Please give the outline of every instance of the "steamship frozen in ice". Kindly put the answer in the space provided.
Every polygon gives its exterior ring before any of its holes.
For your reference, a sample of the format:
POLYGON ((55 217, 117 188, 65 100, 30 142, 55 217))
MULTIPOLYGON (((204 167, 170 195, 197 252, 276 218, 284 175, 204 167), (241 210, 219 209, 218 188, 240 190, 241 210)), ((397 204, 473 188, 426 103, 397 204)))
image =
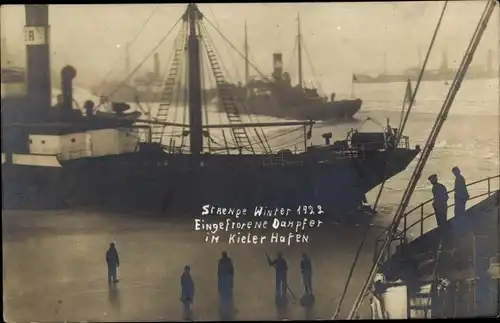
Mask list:
POLYGON ((245 103, 237 99, 219 69, 213 48, 204 36, 206 19, 195 4, 189 4, 177 23, 180 27, 175 44, 173 59, 162 92, 162 100, 156 113, 147 120, 128 114, 128 104, 113 104, 114 114, 98 114, 100 105, 86 100, 82 110, 73 107, 72 83, 77 71, 68 65, 61 71, 62 100, 55 106, 51 106, 50 66, 48 5, 26 5, 26 33, 32 37, 26 37, 27 65, 27 96, 2 98, 2 180, 5 208, 30 208, 82 205, 116 209, 121 208, 198 210, 204 204, 232 206, 321 204, 327 212, 343 214, 358 207, 366 193, 384 180, 403 171, 419 152, 419 148, 411 149, 406 136, 394 136, 394 132, 364 133, 353 130, 342 140, 330 144, 331 134, 324 134, 326 145, 309 145, 314 122, 242 123, 241 111, 246 111, 245 103), (209 124, 203 119, 204 106, 201 82, 202 62, 207 63, 217 81, 218 101, 229 120, 229 124, 209 124), (264 129, 280 127, 286 130, 293 126, 304 135, 304 152, 272 148, 264 129), (184 98, 184 113, 189 122, 180 124, 166 121, 173 104, 174 89, 184 85, 190 90, 184 98), (174 129, 179 130, 180 136, 170 136, 174 129), (216 134, 223 138, 222 143, 215 139, 216 134))

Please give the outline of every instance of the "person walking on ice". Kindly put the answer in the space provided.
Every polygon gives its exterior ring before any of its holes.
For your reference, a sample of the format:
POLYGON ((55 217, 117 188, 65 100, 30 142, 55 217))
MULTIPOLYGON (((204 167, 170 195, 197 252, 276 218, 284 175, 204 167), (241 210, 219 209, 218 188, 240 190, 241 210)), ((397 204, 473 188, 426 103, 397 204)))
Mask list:
POLYGON ((118 253, 116 248, 115 247, 115 243, 110 243, 109 249, 107 250, 106 254, 106 258, 108 273, 108 284, 114 284, 118 282, 119 281, 117 277, 117 268, 119 267, 120 263, 118 253))
POLYGON ((288 267, 287 262, 284 258, 281 252, 277 252, 277 259, 272 260, 266 252, 266 255, 269 266, 274 267, 276 275, 275 286, 275 297, 276 303, 282 305, 286 304, 287 300, 287 291, 288 287, 287 282, 287 275, 288 267))
POLYGON ((181 277, 181 299, 180 299, 183 304, 183 318, 188 321, 192 320, 192 316, 193 314, 191 308, 192 303, 194 302, 195 288, 194 282, 190 273, 190 266, 185 265, 184 271, 181 277))

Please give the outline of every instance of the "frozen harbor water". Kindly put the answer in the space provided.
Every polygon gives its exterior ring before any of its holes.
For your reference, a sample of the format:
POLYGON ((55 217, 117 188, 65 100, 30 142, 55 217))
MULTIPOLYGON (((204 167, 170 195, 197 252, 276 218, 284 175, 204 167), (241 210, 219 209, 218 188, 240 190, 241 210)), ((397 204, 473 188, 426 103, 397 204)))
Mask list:
MULTIPOLYGON (((363 223, 352 222, 341 224, 328 221, 324 228, 310 231, 311 237, 308 244, 297 244, 290 246, 275 244, 228 244, 223 241, 217 244, 205 244, 203 233, 193 231, 193 223, 189 218, 185 221, 135 214, 117 215, 86 211, 62 212, 11 212, 3 211, 4 275, 4 316, 7 321, 23 322, 32 321, 136 321, 179 320, 183 317, 180 299, 180 277, 184 265, 190 264, 197 291, 193 308, 195 320, 218 320, 217 264, 221 251, 227 250, 235 265, 235 285, 234 294, 237 320, 276 320, 276 309, 274 303, 274 270, 268 266, 264 253, 275 254, 278 250, 282 250, 289 266, 289 285, 298 298, 303 293, 299 265, 301 253, 309 253, 313 263, 313 286, 316 297, 313 318, 329 319, 335 310, 362 235, 363 223), (104 255, 110 241, 115 241, 120 255, 119 280, 116 290, 108 290, 104 255)), ((373 255, 373 241, 380 232, 378 228, 372 227, 340 316, 347 313, 367 274, 373 255)), ((292 319, 305 319, 304 309, 296 302, 290 301, 287 318, 292 319)))

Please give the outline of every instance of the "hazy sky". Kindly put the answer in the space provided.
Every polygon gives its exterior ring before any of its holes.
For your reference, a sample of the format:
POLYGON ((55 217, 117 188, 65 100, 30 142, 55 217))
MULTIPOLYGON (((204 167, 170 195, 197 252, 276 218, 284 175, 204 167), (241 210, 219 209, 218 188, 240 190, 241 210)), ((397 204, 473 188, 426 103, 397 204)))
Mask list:
MULTIPOLYGON (((264 73, 270 74, 272 66, 272 52, 283 51, 285 67, 296 78, 296 60, 291 57, 296 35, 297 14, 300 13, 305 46, 317 75, 317 80, 328 88, 350 81, 351 73, 362 72, 376 73, 383 71, 383 52, 387 52, 387 68, 389 72, 396 72, 418 65, 418 50, 425 54, 445 1, 417 1, 410 2, 353 3, 199 4, 200 9, 213 24, 219 25, 222 32, 239 50, 243 52, 244 21, 248 26, 248 36, 252 62, 264 73)), ((157 8, 157 4, 130 4, 126 5, 50 5, 52 65, 58 70, 65 64, 71 64, 77 68, 79 83, 99 83, 108 71, 113 68, 112 77, 118 77, 124 73, 124 45, 134 38, 153 11, 157 8)), ((435 46, 429 67, 439 67, 443 50, 447 50, 450 65, 458 65, 461 59, 486 3, 482 1, 450 1, 435 46)), ((136 66, 173 25, 185 9, 185 4, 162 4, 130 49, 132 67, 136 66)), ((22 31, 25 22, 23 6, 2 6, 2 37, 7 37, 8 53, 17 55, 17 62, 24 62, 23 36, 22 31)), ((495 66, 499 54, 498 5, 482 40, 474 62, 484 64, 487 50, 492 49, 495 66)), ((206 21, 205 23, 225 65, 232 68, 236 62, 240 77, 243 73, 243 60, 222 39, 206 21)), ((158 50, 166 62, 172 49, 173 39, 180 28, 176 29, 158 50)), ((306 79, 313 79, 307 56, 304 52, 304 73, 306 79)), ((144 66, 151 70, 153 64, 151 58, 144 66)))

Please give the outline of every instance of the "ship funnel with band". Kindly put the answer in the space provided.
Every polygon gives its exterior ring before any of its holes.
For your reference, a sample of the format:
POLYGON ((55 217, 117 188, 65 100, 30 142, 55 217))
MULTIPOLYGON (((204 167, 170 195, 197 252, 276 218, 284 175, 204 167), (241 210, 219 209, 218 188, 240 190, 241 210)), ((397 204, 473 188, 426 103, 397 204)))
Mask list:
POLYGON ((24 30, 24 36, 27 56, 26 69, 27 94, 28 100, 37 106, 46 109, 50 108, 52 99, 51 92, 50 46, 49 6, 45 4, 39 5, 31 5, 25 5, 25 12, 26 24, 24 30))
POLYGON ((273 77, 277 80, 283 79, 282 78, 283 72, 282 53, 274 53, 273 56, 273 77))
POLYGON ((76 69, 70 65, 66 65, 61 71, 61 79, 62 101, 62 105, 61 107, 65 110, 72 110, 73 98, 73 88, 72 84, 73 80, 76 76, 76 69))

